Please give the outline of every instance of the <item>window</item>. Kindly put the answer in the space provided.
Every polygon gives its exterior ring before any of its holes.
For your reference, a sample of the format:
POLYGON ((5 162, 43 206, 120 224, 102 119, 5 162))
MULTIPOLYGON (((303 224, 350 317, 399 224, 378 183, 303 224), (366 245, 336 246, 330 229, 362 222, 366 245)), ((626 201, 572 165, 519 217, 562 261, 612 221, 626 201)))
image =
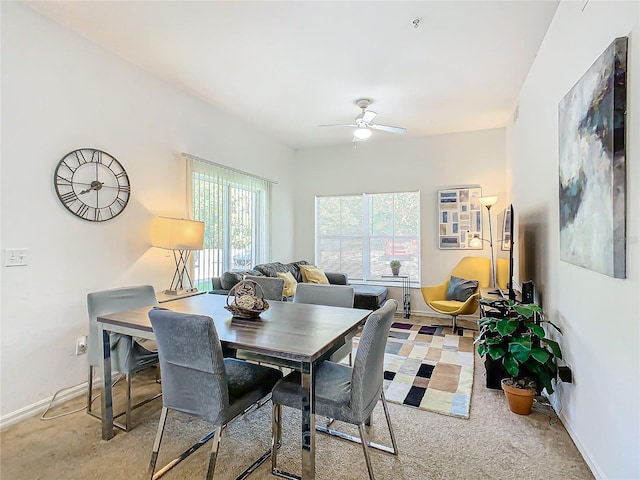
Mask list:
POLYGON ((381 275, 391 275, 389 263, 393 259, 401 261, 401 275, 408 275, 415 280, 420 279, 420 227, 419 192, 401 192, 399 193, 368 194, 316 197, 316 263, 329 271, 338 271, 347 273, 350 279, 363 280, 381 280, 381 275))
POLYGON ((246 270, 257 264, 267 261, 269 253, 269 209, 271 185, 270 181, 188 156, 188 187, 191 191, 193 219, 205 222, 204 249, 199 252, 194 252, 194 286, 202 290, 209 290, 212 276, 220 276, 223 272, 231 270, 246 270))

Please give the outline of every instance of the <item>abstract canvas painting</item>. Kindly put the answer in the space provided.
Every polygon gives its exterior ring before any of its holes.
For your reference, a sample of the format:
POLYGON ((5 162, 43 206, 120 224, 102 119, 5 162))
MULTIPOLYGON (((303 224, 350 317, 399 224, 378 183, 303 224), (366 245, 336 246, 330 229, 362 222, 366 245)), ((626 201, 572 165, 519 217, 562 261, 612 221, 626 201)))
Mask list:
POLYGON ((562 261, 583 267, 617 278, 626 278, 626 202, 625 198, 626 180, 625 135, 627 47, 627 36, 614 40, 610 45, 559 103, 559 203, 560 257, 562 261))

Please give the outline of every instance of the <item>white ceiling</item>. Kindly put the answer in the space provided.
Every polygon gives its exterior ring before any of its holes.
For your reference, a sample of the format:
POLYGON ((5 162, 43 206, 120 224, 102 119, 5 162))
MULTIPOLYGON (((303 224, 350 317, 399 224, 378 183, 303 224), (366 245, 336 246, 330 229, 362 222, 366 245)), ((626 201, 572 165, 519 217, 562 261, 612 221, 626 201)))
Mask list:
MULTIPOLYGON (((364 97, 374 100, 370 109, 379 113, 374 123, 407 127, 409 137, 505 126, 513 111, 518 94, 557 7, 559 1, 448 1, 279 1, 105 1, 29 2, 30 7, 129 61, 226 112, 245 119, 295 149, 351 143, 352 129, 317 126, 328 123, 351 123, 360 112, 354 100, 364 97), (422 20, 416 29, 411 21, 418 16, 422 20)), ((371 141, 394 134, 376 131, 371 141)))

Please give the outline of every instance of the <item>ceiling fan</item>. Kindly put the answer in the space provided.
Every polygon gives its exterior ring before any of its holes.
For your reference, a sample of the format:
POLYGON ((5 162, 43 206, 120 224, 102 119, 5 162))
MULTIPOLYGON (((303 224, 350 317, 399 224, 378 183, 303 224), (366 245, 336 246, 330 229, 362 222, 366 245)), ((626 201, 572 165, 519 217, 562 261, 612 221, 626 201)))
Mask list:
POLYGON ((403 134, 407 133, 406 128, 386 125, 376 124, 371 123, 378 113, 367 109, 372 102, 370 99, 360 99, 355 102, 358 107, 362 109, 361 114, 356 117, 354 124, 335 124, 319 125, 322 127, 328 126, 349 127, 356 128, 353 138, 353 142, 358 142, 365 141, 370 138, 373 130, 379 130, 397 134, 403 134))

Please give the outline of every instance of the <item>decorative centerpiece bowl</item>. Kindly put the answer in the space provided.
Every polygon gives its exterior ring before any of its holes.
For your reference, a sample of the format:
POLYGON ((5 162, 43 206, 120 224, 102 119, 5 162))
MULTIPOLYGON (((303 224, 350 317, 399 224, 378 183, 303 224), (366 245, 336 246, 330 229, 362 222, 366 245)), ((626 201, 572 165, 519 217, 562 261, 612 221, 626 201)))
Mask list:
POLYGON ((258 319, 261 313, 265 311, 269 308, 269 304, 264 298, 264 292, 261 285, 252 280, 242 280, 232 287, 227 296, 227 305, 224 307, 231 312, 234 317, 244 319, 258 319))

